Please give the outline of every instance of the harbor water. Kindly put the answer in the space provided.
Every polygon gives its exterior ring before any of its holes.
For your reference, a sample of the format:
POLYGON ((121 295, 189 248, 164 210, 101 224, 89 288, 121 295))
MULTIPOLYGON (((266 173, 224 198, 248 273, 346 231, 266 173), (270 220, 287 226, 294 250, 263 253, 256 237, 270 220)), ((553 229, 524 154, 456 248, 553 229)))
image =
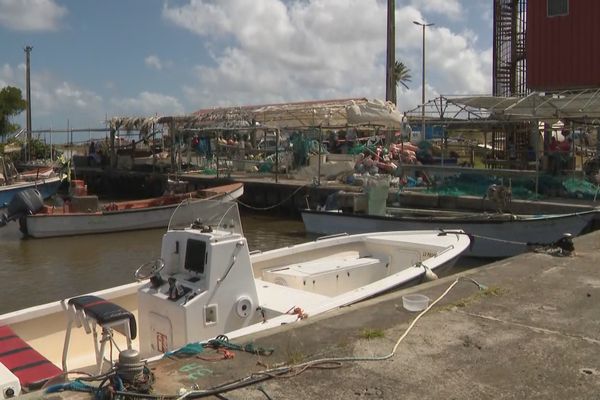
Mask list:
MULTIPOLYGON (((2 288, 0 292, 0 314, 28 307, 132 282, 134 271, 142 264, 160 257, 161 239, 167 228, 131 232, 44 239, 23 239, 17 223, 12 222, 0 229, 0 280, 2 288)), ((268 250, 313 240, 315 236, 306 234, 302 221, 264 213, 249 213, 240 208, 243 228, 250 250, 268 250)), ((473 266, 473 261, 459 260, 459 265, 455 266, 454 271, 473 266)))
MULTIPOLYGON (((133 282, 133 272, 142 264, 160 257, 161 239, 167 228, 130 232, 57 238, 37 239, 23 239, 17 223, 13 222, 0 229, 0 280, 2 288, 0 292, 0 314, 39 304, 62 299, 118 285, 133 282)), ((313 239, 305 233, 302 221, 272 216, 267 214, 245 213, 241 210, 243 230, 248 242, 250 250, 267 250, 299 243, 313 239)))

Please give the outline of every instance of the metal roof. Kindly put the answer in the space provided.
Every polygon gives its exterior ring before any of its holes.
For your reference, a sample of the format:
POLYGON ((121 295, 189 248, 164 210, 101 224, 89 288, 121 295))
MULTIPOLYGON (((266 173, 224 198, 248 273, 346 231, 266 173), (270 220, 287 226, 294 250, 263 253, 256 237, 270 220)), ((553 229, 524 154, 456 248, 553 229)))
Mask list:
POLYGON ((578 91, 567 91, 549 94, 534 92, 524 97, 508 97, 478 96, 454 98, 447 100, 456 104, 487 110, 490 114, 490 118, 512 120, 545 120, 549 121, 564 120, 596 121, 600 121, 600 89, 590 89, 578 91))

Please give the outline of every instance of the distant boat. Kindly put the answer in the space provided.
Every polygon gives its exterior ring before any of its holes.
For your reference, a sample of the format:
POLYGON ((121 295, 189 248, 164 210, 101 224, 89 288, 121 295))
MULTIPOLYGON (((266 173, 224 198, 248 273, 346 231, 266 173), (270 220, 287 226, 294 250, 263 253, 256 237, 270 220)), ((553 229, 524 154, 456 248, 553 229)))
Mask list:
POLYGON ((513 256, 527 251, 532 244, 551 244, 561 239, 566 232, 576 236, 582 233, 592 222, 599 211, 595 210, 562 214, 523 215, 500 213, 490 213, 403 208, 388 208, 385 216, 343 212, 339 210, 302 210, 301 215, 307 232, 318 234, 334 234, 344 232, 351 234, 380 231, 438 229, 449 230, 460 229, 472 236, 473 242, 469 250, 464 253, 465 256, 485 258, 499 258, 513 256))
POLYGON ((100 205, 97 196, 74 196, 62 206, 57 207, 44 205, 39 191, 32 189, 22 193, 9 205, 9 213, 4 216, 4 223, 17 219, 22 232, 26 237, 41 238, 138 230, 166 227, 173 212, 182 202, 193 204, 209 199, 216 200, 235 200, 243 194, 243 183, 234 183, 186 193, 167 195, 158 197, 138 200, 115 202, 100 205))
POLYGON ((17 193, 32 188, 37 189, 44 199, 53 196, 57 191, 61 184, 63 177, 54 171, 53 167, 47 166, 32 168, 20 173, 16 170, 11 162, 0 156, 0 207, 7 207, 17 193))
POLYGON ((156 366, 170 359, 150 359, 147 369, 141 360, 170 353, 187 346, 199 348, 197 343, 226 335, 231 339, 279 327, 283 324, 301 325, 304 320, 409 284, 417 284, 436 271, 452 265, 469 244, 469 237, 459 233, 445 234, 435 231, 374 233, 324 238, 306 243, 263 252, 250 252, 242 230, 237 203, 206 201, 189 207, 183 205, 177 209, 162 240, 161 257, 139 267, 133 275, 141 281, 6 314, 0 316, 0 354, 0 365, 5 364, 5 386, 12 385, 15 396, 38 388, 49 379, 48 388, 70 376, 67 371, 90 371, 109 386, 118 380, 125 390, 140 391, 132 382, 173 381, 174 375, 156 366), (155 380, 144 380, 143 370, 153 371, 155 380))

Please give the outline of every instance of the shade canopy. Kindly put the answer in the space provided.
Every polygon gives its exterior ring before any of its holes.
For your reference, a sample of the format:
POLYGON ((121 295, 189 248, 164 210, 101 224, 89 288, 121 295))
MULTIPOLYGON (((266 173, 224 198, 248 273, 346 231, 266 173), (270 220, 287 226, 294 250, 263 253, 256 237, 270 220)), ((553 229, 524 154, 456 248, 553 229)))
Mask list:
POLYGON ((534 92, 524 97, 510 97, 476 96, 454 98, 447 100, 458 105, 488 110, 491 118, 496 119, 519 120, 545 120, 549 121, 562 120, 583 120, 587 121, 600 120, 600 89, 548 94, 534 92))
POLYGON ((252 106, 228 107, 199 110, 191 114, 182 116, 126 117, 115 117, 111 119, 110 124, 111 128, 132 130, 136 129, 147 131, 154 124, 171 124, 180 129, 244 128, 256 126, 266 128, 280 129, 317 127, 378 126, 391 129, 397 129, 401 127, 403 117, 393 103, 379 100, 369 100, 365 98, 351 98, 353 99, 330 100, 252 106))

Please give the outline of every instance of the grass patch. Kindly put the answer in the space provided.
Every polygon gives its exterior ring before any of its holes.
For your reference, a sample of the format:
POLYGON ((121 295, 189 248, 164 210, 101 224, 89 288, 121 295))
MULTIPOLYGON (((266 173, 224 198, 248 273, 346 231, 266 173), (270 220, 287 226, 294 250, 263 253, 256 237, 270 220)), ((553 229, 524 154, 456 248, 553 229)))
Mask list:
POLYGON ((361 331, 361 332, 359 336, 364 339, 370 340, 372 339, 381 338, 385 337, 384 331, 380 329, 372 329, 366 328, 361 331))
POLYGON ((306 357, 302 352, 294 351, 296 352, 289 352, 287 355, 287 359, 286 363, 289 365, 292 365, 300 363, 304 361, 306 357))
POLYGON ((454 308, 462 308, 466 307, 482 298, 493 297, 504 295, 508 290, 498 287, 490 287, 483 290, 481 290, 468 297, 459 300, 442 307, 438 310, 443 311, 450 310, 454 308))

